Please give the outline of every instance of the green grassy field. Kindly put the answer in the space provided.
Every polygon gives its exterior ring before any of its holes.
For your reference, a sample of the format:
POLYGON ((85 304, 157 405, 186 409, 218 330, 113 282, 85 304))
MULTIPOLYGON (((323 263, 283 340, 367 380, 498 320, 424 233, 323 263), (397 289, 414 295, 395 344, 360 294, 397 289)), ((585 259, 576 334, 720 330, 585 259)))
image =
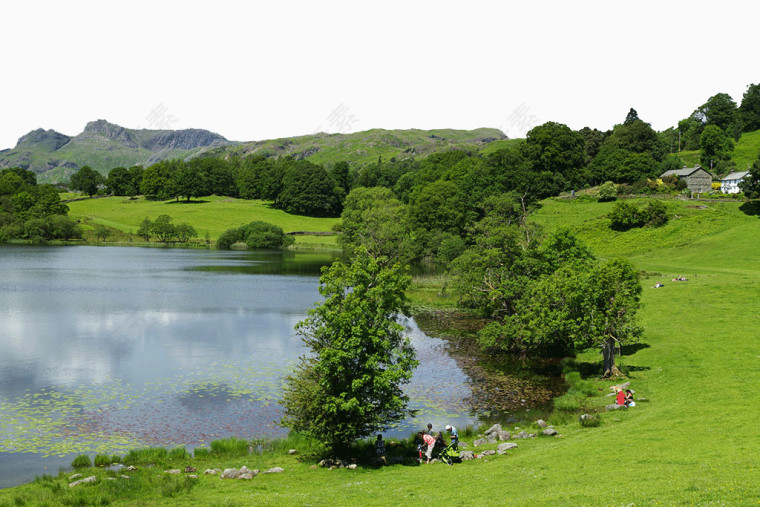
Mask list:
MULTIPOLYGON (((754 403, 760 378, 760 318, 757 309, 760 293, 760 234, 760 216, 741 212, 741 203, 668 201, 671 221, 662 228, 620 232, 609 230, 605 216, 613 204, 549 199, 534 217, 547 231, 559 226, 570 226, 602 257, 623 256, 647 273, 640 316, 645 329, 640 344, 626 348, 619 362, 641 401, 628 411, 601 412, 601 426, 582 429, 574 415, 551 417, 563 437, 517 441, 519 446, 506 454, 449 466, 391 466, 378 469, 336 470, 314 469, 282 450, 258 457, 216 460, 214 466, 284 467, 285 473, 255 477, 252 481, 222 481, 217 477, 201 475, 192 488, 172 490, 160 485, 143 486, 157 470, 141 470, 133 483, 123 480, 118 488, 147 488, 119 504, 246 505, 390 505, 439 502, 450 505, 747 505, 760 502, 757 478, 760 472, 760 444, 754 403), (670 282, 677 274, 688 276, 688 282, 670 282), (661 289, 650 288, 658 281, 666 285, 661 289)), ((85 492, 68 489, 66 476, 0 491, 0 505, 72 502, 85 492)), ((595 378, 601 356, 592 350, 578 356, 577 362, 599 391, 589 404, 600 408, 613 399, 604 396, 613 382, 595 378)), ((84 486, 92 499, 117 487, 107 480, 84 486)), ((197 462, 203 466, 212 465, 208 459, 197 462)))
MULTIPOLYGON (((182 201, 150 201, 140 198, 133 200, 126 197, 111 197, 99 199, 89 199, 67 203, 70 209, 69 215, 73 218, 107 226, 128 233, 135 233, 141 221, 147 218, 154 220, 161 214, 172 216, 174 224, 184 222, 194 226, 201 238, 208 232, 212 241, 216 240, 221 233, 230 228, 237 227, 255 220, 260 220, 278 225, 286 232, 302 231, 309 232, 320 232, 331 231, 338 218, 317 218, 293 215, 272 207, 267 202, 259 200, 248 200, 211 196, 198 200, 192 200, 188 203, 182 201)), ((296 236, 296 246, 333 247, 337 245, 335 236, 296 236)))

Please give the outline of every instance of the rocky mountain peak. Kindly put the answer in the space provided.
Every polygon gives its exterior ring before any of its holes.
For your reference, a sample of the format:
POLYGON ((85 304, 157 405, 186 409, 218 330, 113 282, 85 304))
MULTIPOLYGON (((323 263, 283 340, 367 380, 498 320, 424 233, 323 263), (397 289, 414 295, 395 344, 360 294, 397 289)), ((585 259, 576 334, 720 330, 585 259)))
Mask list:
POLYGON ((99 119, 99 120, 88 122, 84 130, 82 135, 87 136, 96 136, 101 137, 118 142, 128 147, 136 148, 137 144, 126 128, 113 124, 103 119, 99 119))
POLYGON ((48 152, 54 151, 66 144, 72 139, 70 137, 51 129, 49 130, 38 128, 19 138, 16 148, 21 149, 34 145, 43 147, 48 152))

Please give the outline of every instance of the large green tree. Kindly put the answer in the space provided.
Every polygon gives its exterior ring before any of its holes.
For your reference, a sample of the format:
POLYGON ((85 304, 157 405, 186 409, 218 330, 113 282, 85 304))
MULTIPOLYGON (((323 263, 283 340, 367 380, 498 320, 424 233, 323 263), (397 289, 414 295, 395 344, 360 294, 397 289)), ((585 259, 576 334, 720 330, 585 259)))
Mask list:
POLYGON ((740 189, 745 195, 747 197, 751 199, 756 199, 760 198, 760 157, 754 162, 753 166, 749 169, 749 173, 739 184, 740 189))
POLYGON ((279 196, 280 206, 289 213, 311 216, 335 216, 341 213, 341 193, 333 180, 322 166, 316 165, 306 161, 298 161, 290 164, 284 175, 282 183, 282 190, 279 196))
POLYGON ((760 83, 758 84, 750 84, 743 95, 742 101, 739 107, 739 116, 743 131, 748 132, 760 129, 760 83))
POLYGON ((324 299, 313 308, 306 319, 297 325, 297 330, 311 354, 302 357, 295 373, 288 377, 282 401, 285 411, 282 424, 293 430, 306 433, 322 441, 332 453, 341 454, 356 440, 385 429, 410 415, 407 396, 401 387, 411 380, 413 371, 418 363, 414 350, 404 334, 404 327, 396 319, 409 313, 406 291, 412 279, 400 264, 386 267, 360 248, 349 265, 338 261, 324 270, 320 280, 320 292, 324 299))
POLYGON ((707 125, 702 132, 700 139, 700 162, 702 166, 712 169, 712 167, 720 161, 730 159, 733 151, 734 145, 733 139, 729 136, 719 127, 715 125, 707 125))
POLYGON ((738 117, 738 108, 731 96, 725 93, 719 93, 709 98, 709 99, 695 111, 695 116, 701 120, 705 126, 713 125, 718 127, 732 137, 737 136, 740 130, 737 123, 738 117))
POLYGON ((99 186, 104 184, 105 180, 101 174, 90 167, 85 165, 70 177, 70 185, 73 190, 80 191, 87 194, 91 197, 98 191, 99 186))

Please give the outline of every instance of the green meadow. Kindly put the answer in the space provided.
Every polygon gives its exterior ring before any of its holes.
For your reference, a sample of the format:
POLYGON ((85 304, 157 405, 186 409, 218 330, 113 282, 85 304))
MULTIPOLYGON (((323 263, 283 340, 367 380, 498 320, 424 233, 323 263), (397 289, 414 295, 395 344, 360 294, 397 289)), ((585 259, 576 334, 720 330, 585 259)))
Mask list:
MULTIPOLYGON (((757 310, 760 299, 760 216, 751 204, 668 200, 670 222, 661 228, 617 232, 609 230, 605 216, 614 204, 552 199, 536 212, 533 219, 547 230, 562 226, 575 230, 601 258, 620 256, 630 259, 644 273, 641 321, 645 331, 639 343, 624 347, 618 361, 627 378, 614 381, 598 379, 601 357, 595 350, 580 354, 573 363, 591 393, 575 411, 556 410, 549 420, 562 436, 522 440, 504 456, 497 455, 449 466, 443 464, 330 470, 309 468, 314 462, 287 455, 287 442, 260 456, 187 458, 154 468, 140 468, 130 480, 104 481, 108 472, 98 469, 83 472, 101 477, 97 483, 69 489, 67 474, 0 491, 0 505, 114 504, 135 505, 389 505, 440 502, 450 505, 747 505, 760 503, 760 441, 755 403, 760 382, 760 316, 757 310), (229 481, 201 474, 198 479, 161 476, 161 467, 182 468, 193 463, 201 472, 204 467, 285 468, 284 473, 261 475, 250 481, 229 481), (629 380, 638 397, 636 408, 604 412, 611 384, 629 380), (596 427, 581 427, 578 414, 597 411, 602 424, 596 427), (678 275, 689 277, 687 282, 671 282, 678 275), (652 288, 659 281, 664 288, 652 288)), ((131 218, 113 222, 132 227, 149 206, 137 205, 131 218)), ((436 280, 423 280, 424 300, 434 300, 436 280)), ((520 428, 535 432, 536 427, 524 422, 520 428)), ((111 206, 131 207, 113 200, 111 206)), ((72 205, 72 215, 83 213, 72 205)))
MULTIPOLYGON (((131 199, 127 197, 110 197, 69 202, 69 215, 73 218, 92 224, 104 225, 125 233, 135 233, 141 221, 147 218, 154 220, 160 215, 166 214, 172 217, 174 224, 184 222, 193 226, 201 239, 208 233, 213 242, 227 229, 240 226, 255 220, 265 221, 282 227, 285 232, 330 232, 338 218, 316 218, 289 214, 273 207, 267 201, 238 199, 226 197, 210 196, 188 202, 181 201, 150 201, 143 198, 131 199)), ((337 246, 335 236, 296 236, 296 247, 333 247, 337 246)))

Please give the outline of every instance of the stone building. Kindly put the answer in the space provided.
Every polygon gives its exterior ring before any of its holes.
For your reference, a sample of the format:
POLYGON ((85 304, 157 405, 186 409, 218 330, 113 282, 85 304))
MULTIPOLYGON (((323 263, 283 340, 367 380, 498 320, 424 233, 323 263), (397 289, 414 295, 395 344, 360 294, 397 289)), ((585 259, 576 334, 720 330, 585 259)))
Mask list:
POLYGON ((674 175, 686 182, 687 187, 692 194, 701 193, 705 193, 711 190, 711 187, 713 176, 699 165, 695 165, 693 168, 685 167, 681 169, 669 170, 663 173, 660 177, 660 179, 670 175, 674 175))

